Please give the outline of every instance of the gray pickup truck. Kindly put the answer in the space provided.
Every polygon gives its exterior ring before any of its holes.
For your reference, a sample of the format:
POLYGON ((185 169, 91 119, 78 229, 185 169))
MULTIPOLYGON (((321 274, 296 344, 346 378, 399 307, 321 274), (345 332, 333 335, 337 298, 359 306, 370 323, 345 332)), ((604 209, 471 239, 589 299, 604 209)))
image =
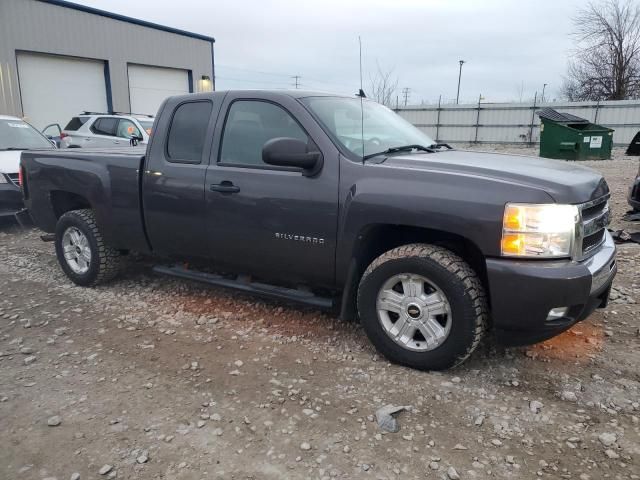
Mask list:
POLYGON ((55 248, 62 270, 78 285, 91 286, 115 277, 122 257, 132 250, 158 257, 157 272, 334 311, 345 319, 359 318, 372 344, 391 361, 421 369, 447 369, 467 359, 490 328, 503 343, 521 345, 551 338, 606 304, 616 268, 614 244, 607 230, 609 189, 602 175, 576 164, 530 157, 461 151, 437 143, 388 109, 370 100, 305 92, 231 91, 171 97, 160 107, 146 151, 139 149, 24 152, 21 163, 24 201, 34 223, 46 232, 55 233, 55 248))

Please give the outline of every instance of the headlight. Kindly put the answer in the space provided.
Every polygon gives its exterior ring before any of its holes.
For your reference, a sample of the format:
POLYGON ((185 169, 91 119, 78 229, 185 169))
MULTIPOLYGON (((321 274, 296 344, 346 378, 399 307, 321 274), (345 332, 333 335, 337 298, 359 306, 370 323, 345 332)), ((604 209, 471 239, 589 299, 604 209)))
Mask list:
POLYGON ((8 181, 6 177, 3 173, 0 173, 0 184, 8 183, 8 181))
POLYGON ((503 230, 501 246, 501 252, 503 256, 511 256, 535 258, 554 258, 571 256, 572 248, 575 237, 576 224, 579 218, 578 209, 573 205, 543 204, 526 204, 508 203, 505 208, 503 222, 503 230))

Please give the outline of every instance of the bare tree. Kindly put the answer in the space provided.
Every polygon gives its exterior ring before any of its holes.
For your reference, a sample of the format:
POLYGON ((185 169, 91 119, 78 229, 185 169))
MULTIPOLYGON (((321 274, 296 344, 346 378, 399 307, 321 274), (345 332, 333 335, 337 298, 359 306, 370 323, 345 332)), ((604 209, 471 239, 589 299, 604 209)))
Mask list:
POLYGON ((597 3, 591 3, 574 18, 574 36, 577 42, 577 48, 574 59, 569 62, 568 70, 562 90, 564 96, 571 101, 592 100, 615 100, 640 98, 640 6, 631 0, 603 0, 597 3))
POLYGON ((369 96, 377 102, 389 107, 393 107, 395 105, 394 98, 398 85, 398 78, 393 75, 393 69, 384 70, 376 61, 376 71, 369 76, 370 80, 370 91, 369 96))

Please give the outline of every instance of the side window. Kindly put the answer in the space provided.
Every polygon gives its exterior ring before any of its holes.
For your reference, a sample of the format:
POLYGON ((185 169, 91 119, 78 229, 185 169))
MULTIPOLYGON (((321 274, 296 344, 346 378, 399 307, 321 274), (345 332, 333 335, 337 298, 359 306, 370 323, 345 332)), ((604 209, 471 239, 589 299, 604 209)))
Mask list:
POLYGON ((219 160, 222 163, 256 166, 265 166, 262 160, 262 149, 265 143, 273 138, 284 137, 294 138, 309 142, 309 137, 289 113, 279 106, 264 101, 241 100, 233 103, 229 110, 224 128, 222 143, 219 160))
POLYGON ((79 129, 89 118, 90 117, 73 117, 65 127, 64 130, 71 131, 75 131, 79 129))
POLYGON ((175 110, 168 133, 166 152, 169 161, 179 163, 200 163, 205 143, 207 130, 212 110, 212 105, 210 101, 187 102, 181 105, 175 110))
POLYGON ((119 120, 116 118, 103 117, 96 120, 91 127, 92 132, 96 134, 101 135, 115 136, 118 123, 119 120))
POLYGON ((142 136, 139 130, 135 124, 131 120, 125 119, 121 119, 118 124, 116 136, 129 139, 133 136, 141 137, 142 136))

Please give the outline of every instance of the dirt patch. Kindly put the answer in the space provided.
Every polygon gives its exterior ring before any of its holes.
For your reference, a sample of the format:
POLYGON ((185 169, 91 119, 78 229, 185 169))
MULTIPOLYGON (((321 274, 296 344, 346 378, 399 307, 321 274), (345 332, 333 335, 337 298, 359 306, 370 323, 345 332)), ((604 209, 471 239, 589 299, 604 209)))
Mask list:
MULTIPOLYGON (((192 479, 403 478, 640 479, 640 314, 639 247, 630 244, 620 247, 614 299, 607 308, 558 337, 531 348, 503 349, 489 338, 464 366, 445 373, 418 372, 389 364, 372 349, 358 325, 345 323, 319 312, 153 275, 147 262, 132 264, 118 281, 92 290, 72 286, 57 266, 52 245, 40 242, 37 232, 0 227, 0 479, 79 478, 192 479), (376 425, 375 411, 387 404, 411 406, 398 415, 399 433, 385 433, 376 425)), ((637 170, 637 161, 616 153, 617 161, 588 163, 604 173, 611 187, 615 226, 638 230, 638 226, 622 222, 626 190, 637 170)))

